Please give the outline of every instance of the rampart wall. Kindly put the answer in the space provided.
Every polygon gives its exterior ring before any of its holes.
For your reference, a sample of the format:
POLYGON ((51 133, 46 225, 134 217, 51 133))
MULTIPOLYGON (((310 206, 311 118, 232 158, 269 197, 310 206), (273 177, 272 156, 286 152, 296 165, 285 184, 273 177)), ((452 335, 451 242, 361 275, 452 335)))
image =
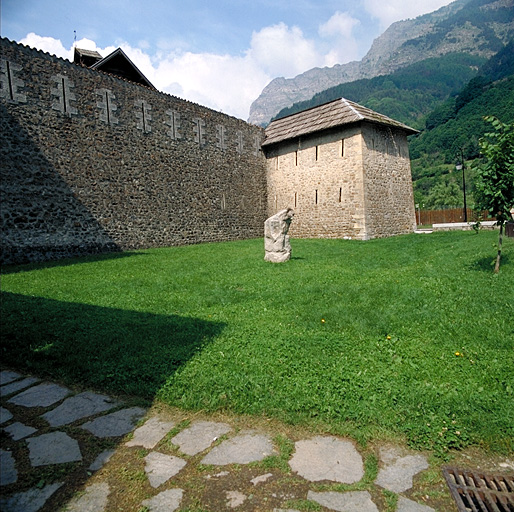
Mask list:
POLYGON ((264 130, 238 119, 107 74, 78 66, 70 62, 1 38, 0 101, 0 132, 2 263, 17 263, 111 251, 260 237, 267 214, 266 193, 266 161, 260 149, 264 130))

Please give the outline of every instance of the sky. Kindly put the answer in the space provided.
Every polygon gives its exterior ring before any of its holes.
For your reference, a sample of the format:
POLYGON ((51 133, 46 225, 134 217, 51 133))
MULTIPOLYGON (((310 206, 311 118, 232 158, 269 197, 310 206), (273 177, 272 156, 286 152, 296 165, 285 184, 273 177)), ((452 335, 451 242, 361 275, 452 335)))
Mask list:
POLYGON ((450 0, 143 0, 0 0, 0 34, 4 37, 73 61, 73 46, 97 51, 103 56, 120 47, 157 89, 245 120, 249 117, 250 106, 269 82, 276 77, 291 78, 314 67, 331 66, 361 59, 370 48, 373 41, 393 22, 419 16, 449 4, 450 0))

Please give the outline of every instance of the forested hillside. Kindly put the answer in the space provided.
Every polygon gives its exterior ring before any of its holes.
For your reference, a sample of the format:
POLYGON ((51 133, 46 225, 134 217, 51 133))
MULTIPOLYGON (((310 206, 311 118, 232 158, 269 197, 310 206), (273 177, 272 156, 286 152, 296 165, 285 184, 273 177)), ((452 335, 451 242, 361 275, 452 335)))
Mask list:
POLYGON ((482 66, 477 75, 462 88, 457 95, 453 95, 431 112, 425 119, 425 127, 419 135, 411 138, 410 145, 415 201, 427 208, 439 208, 445 206, 461 206, 463 202, 462 175, 454 172, 455 164, 464 158, 466 177, 466 192, 468 203, 473 207, 474 175, 472 161, 479 156, 478 140, 491 128, 484 120, 484 116, 492 115, 507 123, 514 121, 514 41, 511 41, 506 47, 482 66))

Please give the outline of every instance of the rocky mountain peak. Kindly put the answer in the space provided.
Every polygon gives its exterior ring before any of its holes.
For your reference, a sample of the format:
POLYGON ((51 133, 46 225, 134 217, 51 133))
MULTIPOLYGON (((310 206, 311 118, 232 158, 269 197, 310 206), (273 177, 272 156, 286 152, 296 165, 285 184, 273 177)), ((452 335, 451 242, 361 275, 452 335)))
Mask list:
POLYGON ((500 50, 514 35, 514 0, 458 0, 433 12, 416 18, 393 23, 383 34, 376 38, 368 52, 362 60, 323 68, 314 68, 291 79, 277 78, 271 81, 252 104, 250 110, 249 122, 255 124, 264 126, 282 109, 300 101, 308 100, 317 93, 334 86, 364 78, 372 78, 376 76, 389 74, 398 69, 428 58, 457 52, 490 57, 500 50))

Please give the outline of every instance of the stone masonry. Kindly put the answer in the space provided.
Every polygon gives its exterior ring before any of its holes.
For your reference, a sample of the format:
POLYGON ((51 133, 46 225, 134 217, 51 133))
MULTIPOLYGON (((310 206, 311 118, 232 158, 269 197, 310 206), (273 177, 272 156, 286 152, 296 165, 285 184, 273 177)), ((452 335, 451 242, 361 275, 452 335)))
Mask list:
POLYGON ((266 213, 266 162, 260 149, 264 130, 238 119, 102 72, 93 70, 4 39, 0 39, 0 126, 2 263, 13 263, 52 259, 100 252, 261 237, 266 213))
POLYGON ((308 238, 347 238, 363 240, 412 232, 415 228, 414 203, 406 133, 396 129, 363 122, 324 132, 319 132, 278 144, 266 151, 268 162, 268 215, 288 207, 295 209, 295 220, 290 229, 291 237, 308 238))

